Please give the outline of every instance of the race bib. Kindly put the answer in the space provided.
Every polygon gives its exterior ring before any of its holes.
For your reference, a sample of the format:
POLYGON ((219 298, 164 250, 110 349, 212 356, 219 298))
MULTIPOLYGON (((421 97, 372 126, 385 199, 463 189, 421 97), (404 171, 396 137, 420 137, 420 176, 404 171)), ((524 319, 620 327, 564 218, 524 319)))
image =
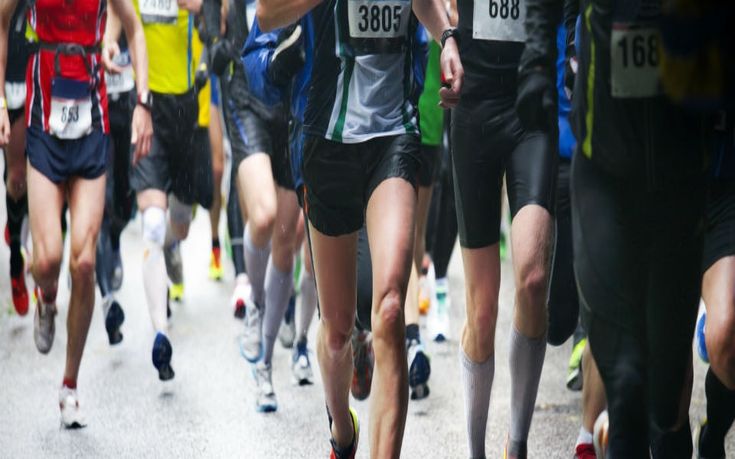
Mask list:
POLYGON ((475 0, 473 18, 473 38, 484 40, 495 40, 509 42, 525 42, 527 37, 524 25, 526 14, 525 0, 475 0))
POLYGON ((653 97, 661 94, 661 90, 658 72, 658 31, 654 28, 632 24, 614 23, 611 35, 611 92, 613 97, 620 98, 638 98, 653 97))
POLYGON ((26 82, 9 82, 5 81, 5 96, 8 110, 16 110, 24 107, 26 96, 26 82))
POLYGON ((49 119, 49 133, 60 139, 78 139, 90 133, 92 129, 92 106, 89 83, 57 77, 52 81, 51 102, 51 107, 49 119))
POLYGON ((349 37, 363 39, 384 39, 406 37, 411 5, 410 0, 348 0, 349 37))
POLYGON ((178 14, 178 4, 176 0, 139 0, 139 8, 142 22, 148 24, 174 24, 177 22, 178 14))
POLYGON ((133 90, 135 86, 134 74, 129 53, 126 51, 115 56, 113 62, 122 68, 122 72, 118 74, 113 74, 105 73, 105 79, 108 95, 115 95, 133 90))

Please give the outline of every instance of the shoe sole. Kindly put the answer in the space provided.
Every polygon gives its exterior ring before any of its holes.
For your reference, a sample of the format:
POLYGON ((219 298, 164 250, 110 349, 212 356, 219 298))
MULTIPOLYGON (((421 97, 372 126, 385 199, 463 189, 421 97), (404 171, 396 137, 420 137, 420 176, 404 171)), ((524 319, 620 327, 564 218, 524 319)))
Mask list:
POLYGON ((253 364, 258 362, 262 357, 264 352, 263 346, 262 342, 260 345, 258 355, 253 358, 247 356, 243 346, 242 339, 239 344, 239 348, 241 356, 248 362, 253 364))
POLYGON ((260 405, 256 406, 256 411, 260 413, 269 413, 276 412, 277 410, 277 404, 275 405, 260 405))
POLYGON ((72 423, 68 424, 62 421, 61 420, 61 425, 64 429, 69 430, 76 430, 81 429, 86 427, 86 424, 81 423, 77 421, 73 421, 72 423))
POLYGON ((429 379, 431 372, 430 361, 424 352, 418 352, 411 363, 409 373, 409 384, 412 388, 424 385, 429 379))
POLYGON ((105 326, 108 336, 109 345, 114 345, 118 344, 123 340, 123 336, 119 329, 124 322, 125 317, 124 312, 120 306, 114 301, 105 320, 105 326))
POLYGON ((419 400, 429 397, 430 391, 428 385, 424 383, 411 388, 411 400, 419 400))

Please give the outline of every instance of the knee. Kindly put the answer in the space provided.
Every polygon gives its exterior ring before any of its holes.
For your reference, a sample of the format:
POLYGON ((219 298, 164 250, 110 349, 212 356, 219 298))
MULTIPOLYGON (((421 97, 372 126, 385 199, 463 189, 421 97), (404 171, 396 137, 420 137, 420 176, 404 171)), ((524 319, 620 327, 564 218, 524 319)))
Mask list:
POLYGON ((143 237, 145 241, 158 247, 162 247, 165 239, 166 225, 166 220, 165 211, 159 207, 147 207, 142 213, 143 233, 143 237))
POLYGON ((58 274, 61 262, 61 254, 47 248, 41 248, 36 245, 33 256, 33 273, 37 278, 44 279, 55 278, 58 274))
POLYGON ((533 267, 528 269, 522 269, 519 283, 516 287, 521 304, 532 305, 544 305, 547 297, 548 275, 548 271, 540 267, 533 267))
POLYGON ((327 350, 330 355, 338 355, 345 350, 350 342, 352 334, 352 325, 347 326, 346 324, 341 325, 327 322, 322 318, 321 328, 321 332, 324 338, 324 344, 327 350))
POLYGON ((712 368, 724 384, 731 389, 735 387, 735 332, 735 317, 730 317, 722 323, 711 327, 707 323, 706 337, 708 354, 712 368))
POLYGON ((70 272, 74 280, 88 279, 93 279, 95 268, 95 255, 94 250, 85 250, 80 253, 72 254, 70 262, 70 272))
POLYGON ((374 337, 376 341, 390 342, 397 338, 396 330, 399 330, 405 326, 402 303, 402 295, 397 287, 387 289, 385 293, 379 297, 377 309, 373 314, 373 323, 372 325, 374 337))
POLYGON ((276 204, 275 200, 267 199, 262 199, 264 200, 253 207, 256 207, 248 212, 248 224, 255 239, 266 236, 270 236, 273 230, 276 212, 276 204))
POLYGON ((178 240, 187 239, 189 228, 192 218, 192 206, 188 204, 184 204, 175 198, 170 199, 169 212, 169 217, 171 221, 171 227, 174 237, 178 240))
POLYGON ((8 170, 7 185, 7 192, 14 200, 18 200, 20 198, 25 194, 26 190, 26 182, 24 172, 23 170, 8 170))

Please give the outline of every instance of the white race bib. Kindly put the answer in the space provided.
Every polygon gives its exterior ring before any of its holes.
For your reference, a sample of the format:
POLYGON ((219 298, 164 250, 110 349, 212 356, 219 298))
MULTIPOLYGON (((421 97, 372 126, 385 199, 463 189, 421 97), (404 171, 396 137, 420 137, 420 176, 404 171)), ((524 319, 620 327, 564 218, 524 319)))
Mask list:
POLYGON ((52 96, 51 101, 51 110, 49 118, 49 133, 60 139, 78 139, 90 133, 92 129, 92 107, 91 98, 87 97, 83 99, 66 99, 52 96))
POLYGON ((653 97, 661 94, 660 82, 658 72, 658 33, 655 28, 629 24, 614 23, 612 28, 611 39, 611 92, 613 97, 620 98, 638 98, 653 97))
POLYGON ((474 0, 473 25, 473 38, 484 40, 495 40, 509 42, 525 42, 527 37, 524 25, 526 14, 525 0, 474 0))
POLYGON ((9 82, 5 81, 5 96, 8 110, 16 110, 24 107, 26 96, 26 82, 9 82))
POLYGON ((349 30, 351 38, 364 38, 368 39, 387 38, 396 38, 406 36, 411 6, 410 0, 348 0, 348 12, 349 30))
POLYGON ((148 24, 160 23, 167 24, 174 24, 177 22, 178 14, 178 4, 176 0, 139 0, 139 8, 142 22, 148 24))
POLYGON ((135 83, 134 74, 129 53, 126 51, 120 53, 114 58, 113 62, 122 68, 122 72, 118 74, 113 74, 105 73, 105 79, 108 95, 115 95, 133 90, 135 83))

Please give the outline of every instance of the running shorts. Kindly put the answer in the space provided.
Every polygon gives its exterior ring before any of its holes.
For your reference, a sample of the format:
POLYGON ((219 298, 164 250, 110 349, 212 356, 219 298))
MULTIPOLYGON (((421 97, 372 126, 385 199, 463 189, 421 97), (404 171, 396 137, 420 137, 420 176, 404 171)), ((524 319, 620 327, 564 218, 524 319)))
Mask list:
POLYGON ((29 126, 26 132, 26 155, 31 165, 54 183, 58 184, 74 177, 80 177, 84 179, 95 179, 106 173, 108 157, 108 136, 98 129, 94 129, 91 133, 79 139, 64 140, 54 137, 37 126, 29 126))
POLYGON ((707 203, 703 258, 703 272, 707 271, 714 263, 723 258, 735 255, 735 181, 712 181, 709 186, 707 203))
POLYGON ((455 195, 460 243, 464 248, 482 248, 499 242, 503 177, 505 173, 510 209, 513 218, 522 207, 531 204, 539 205, 554 215, 558 153, 554 136, 541 131, 525 132, 522 128, 515 111, 515 78, 498 78, 495 90, 501 85, 507 86, 503 96, 477 101, 462 101, 452 113, 451 129, 455 195))
POLYGON ((8 110, 9 122, 11 126, 19 119, 23 117, 25 112, 24 108, 20 108, 18 109, 10 109, 8 110))
POLYGON ((419 154, 419 139, 417 135, 404 134, 393 136, 380 137, 356 144, 343 144, 319 137, 307 136, 305 140, 303 164, 304 196, 304 208, 311 224, 320 232, 328 236, 338 236, 352 233, 359 230, 365 222, 364 214, 369 198, 378 185, 389 178, 401 178, 416 186, 416 175, 420 165, 419 154))
POLYGON ((198 116, 198 105, 196 92, 192 90, 180 95, 153 93, 152 117, 154 134, 150 152, 133 167, 131 174, 131 185, 136 192, 148 189, 155 189, 172 194, 183 203, 189 205, 197 202, 200 188, 211 182, 211 157, 208 170, 206 166, 208 151, 197 151, 194 145, 194 138, 198 116))

